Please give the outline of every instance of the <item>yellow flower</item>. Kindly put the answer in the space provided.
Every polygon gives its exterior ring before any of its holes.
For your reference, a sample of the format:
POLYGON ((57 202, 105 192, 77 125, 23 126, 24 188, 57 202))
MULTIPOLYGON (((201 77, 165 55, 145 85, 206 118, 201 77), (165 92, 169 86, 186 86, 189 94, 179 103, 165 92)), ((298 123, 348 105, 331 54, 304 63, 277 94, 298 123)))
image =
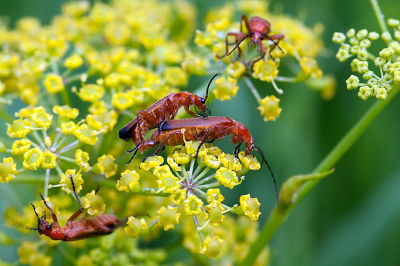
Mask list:
POLYGON ((43 152, 42 159, 41 167, 44 169, 51 169, 55 168, 56 164, 57 155, 47 150, 43 152))
POLYGON ((29 259, 29 264, 32 266, 49 266, 52 260, 52 258, 42 253, 35 253, 31 255, 29 259))
POLYGON ((84 181, 81 174, 78 172, 77 174, 75 169, 68 169, 65 174, 62 174, 60 184, 64 184, 64 186, 62 186, 62 189, 68 193, 68 194, 73 191, 72 185, 70 177, 72 176, 75 188, 75 190, 78 194, 81 189, 82 189, 82 185, 84 182, 84 181))
POLYGON ((50 126, 52 122, 52 118, 53 116, 48 114, 44 112, 42 113, 37 113, 35 114, 31 117, 34 123, 39 127, 48 129, 50 126))
MULTIPOLYGON (((37 98, 37 93, 34 89, 30 88, 25 88, 20 94, 21 100, 28 105, 29 105, 33 106, 37 104, 38 99, 37 98)), ((0 96, 1 94, 1 83, 0 85, 0 96)))
POLYGON ((213 92, 216 98, 222 101, 231 99, 231 97, 235 97, 239 88, 237 85, 237 80, 230 77, 226 78, 222 77, 215 81, 216 87, 216 88, 213 92))
POLYGON ((164 161, 163 157, 159 156, 153 156, 146 158, 146 160, 145 161, 141 163, 139 168, 147 171, 151 168, 157 167, 161 165, 164 161))
POLYGON ((105 92, 103 87, 95 84, 89 84, 82 87, 77 94, 80 98, 81 100, 91 102, 95 102, 99 100, 103 97, 105 92))
POLYGON ((230 188, 233 189, 233 187, 239 184, 240 184, 236 175, 236 172, 235 172, 224 167, 221 167, 216 173, 216 178, 219 182, 225 186, 230 188))
MULTIPOLYGON (((169 155, 168 158, 172 158, 174 162, 180 165, 183 165, 189 163, 191 159, 191 155, 186 152, 186 148, 184 147, 176 149, 175 149, 172 155, 169 155)), ((197 146, 194 150, 195 151, 197 150, 197 146)), ((191 141, 190 143, 192 143, 191 141)))
POLYGON ((108 154, 109 155, 103 155, 102 157, 98 158, 98 162, 97 164, 101 174, 104 174, 106 178, 108 178, 116 174, 117 169, 117 165, 114 163, 115 159, 112 155, 108 154))
POLYGON ((196 30, 195 37, 194 41, 195 43, 198 47, 211 46, 213 43, 213 39, 214 39, 211 33, 206 31, 205 32, 198 30, 196 30))
POLYGON ((187 75, 181 68, 177 67, 170 67, 165 70, 165 76, 167 83, 171 84, 173 86, 179 86, 184 87, 187 85, 188 79, 187 75))
POLYGON ((319 67, 316 60, 312 58, 306 57, 302 57, 299 63, 301 67, 303 72, 307 75, 311 76, 313 78, 317 79, 322 77, 323 73, 321 69, 319 67))
POLYGON ((204 206, 207 212, 207 216, 206 216, 209 221, 209 225, 214 227, 218 227, 223 221, 225 217, 222 212, 225 210, 220 203, 215 202, 215 203, 204 206))
POLYGON ((195 195, 191 195, 184 201, 185 211, 187 215, 198 215, 200 214, 202 210, 201 207, 203 206, 203 202, 197 197, 195 195))
POLYGON ((272 96, 268 96, 263 99, 260 101, 260 105, 257 110, 260 110, 262 116, 264 116, 264 121, 276 121, 276 118, 279 117, 282 110, 279 106, 280 99, 276 98, 273 94, 272 96))
POLYGON ((89 255, 82 255, 77 259, 76 264, 78 266, 93 266, 95 265, 92 259, 89 255))
POLYGON ((55 105, 53 108, 53 112, 61 116, 61 117, 65 117, 71 119, 75 119, 79 114, 79 110, 75 108, 71 108, 70 106, 66 105, 61 106, 55 105))
POLYGON ((225 72, 230 76, 233 78, 238 78, 242 76, 245 73, 246 69, 245 65, 241 62, 239 61, 235 61, 237 62, 231 63, 226 67, 225 72))
POLYGON ((16 174, 17 174, 16 163, 14 163, 14 161, 12 157, 8 157, 10 158, 3 158, 3 163, 0 163, 0 182, 2 183, 6 182, 7 183, 12 179, 14 179, 16 174))
POLYGON ((125 191, 129 194, 129 190, 136 191, 140 190, 139 179, 139 175, 133 170, 129 170, 129 169, 121 173, 121 177, 118 181, 116 186, 117 190, 121 191, 125 191))
POLYGON ((120 92, 113 95, 112 104, 114 107, 120 110, 125 110, 133 105, 134 103, 133 99, 131 98, 129 94, 120 92))
POLYGON ((91 145, 95 145, 98 139, 97 136, 97 131, 90 128, 89 127, 87 124, 83 124, 77 128, 74 129, 72 133, 73 133, 78 140, 83 143, 91 145))
POLYGON ((102 213, 106 210, 105 209, 104 199, 98 195, 97 195, 95 191, 93 190, 92 192, 87 194, 84 199, 84 205, 83 207, 88 210, 87 212, 91 215, 97 215, 102 213))
POLYGON ((171 155, 170 154, 167 158, 167 162, 173 170, 177 171, 181 171, 181 165, 176 162, 175 161, 171 155))
POLYGON ((131 238, 135 238, 144 230, 148 228, 148 226, 145 220, 143 219, 136 219, 135 217, 131 216, 127 218, 129 219, 128 220, 127 225, 124 229, 126 234, 130 236, 131 238))
POLYGON ((14 138, 25 138, 25 137, 30 131, 31 130, 26 127, 31 127, 31 123, 27 120, 22 120, 22 118, 21 118, 18 120, 13 121, 13 124, 8 126, 7 129, 7 133, 9 137, 14 138))
POLYGON ((66 123, 62 123, 61 126, 61 130, 63 134, 68 135, 73 134, 78 128, 78 126, 72 121, 70 121, 66 123))
POLYGON ((168 206, 167 205, 168 209, 163 206, 162 206, 157 213, 159 215, 158 220, 158 224, 159 226, 163 226, 165 231, 169 230, 174 228, 174 224, 178 224, 179 223, 180 213, 177 213, 177 208, 175 207, 168 206))
POLYGON ((58 75, 54 74, 48 74, 45 79, 44 81, 44 85, 49 93, 53 94, 59 92, 60 92, 65 89, 65 88, 62 77, 58 75))
POLYGON ((259 170, 261 166, 260 167, 260 163, 257 160, 255 156, 250 155, 246 155, 244 151, 243 151, 238 154, 239 158, 245 167, 250 169, 251 170, 259 170))
POLYGON ((21 263, 24 264, 28 264, 32 255, 36 254, 39 246, 38 244, 33 242, 23 241, 18 249, 18 253, 20 260, 21 263))
POLYGON ((275 62, 271 60, 267 60, 267 61, 263 60, 257 61, 253 66, 253 71, 254 71, 252 75, 254 78, 257 78, 263 81, 271 82, 271 80, 276 78, 279 72, 278 68, 279 66, 279 59, 276 59, 275 62))
POLYGON ((103 113, 107 111, 107 109, 104 101, 95 101, 97 102, 93 102, 91 106, 89 107, 89 111, 91 114, 98 115, 103 113))
POLYGON ((12 146, 12 150, 11 151, 13 155, 19 155, 24 153, 29 150, 29 149, 31 145, 31 141, 27 139, 25 139, 15 140, 12 146))
POLYGON ((76 54, 65 59, 64 64, 65 67, 72 70, 72 69, 76 69, 82 66, 83 62, 83 61, 82 57, 76 54))
POLYGON ((86 118, 88 125, 95 129, 99 131, 102 130, 103 132, 107 132, 109 130, 113 130, 114 127, 117 122, 117 120, 118 116, 114 110, 109 111, 111 112, 106 112, 99 114, 94 115, 88 114, 86 118))
POLYGON ((114 22, 107 24, 107 25, 104 31, 106 39, 110 44, 119 45, 125 45, 129 40, 131 33, 129 28, 128 25, 127 25, 123 23, 114 22))
POLYGON ((217 257, 218 256, 221 249, 221 247, 224 241, 220 238, 217 236, 216 236, 211 239, 212 238, 208 235, 202 244, 202 249, 200 252, 207 255, 208 257, 213 258, 217 257))
POLYGON ((42 159, 43 159, 42 155, 42 151, 38 148, 33 148, 24 153, 24 157, 23 166, 24 169, 33 170, 37 170, 42 163, 42 159))
POLYGON ((180 189, 176 191, 172 193, 171 193, 170 197, 169 197, 174 205, 177 206, 181 204, 186 198, 186 190, 182 189, 180 189))
POLYGON ((83 151, 80 149, 78 149, 75 154, 75 159, 78 166, 80 166, 83 171, 88 172, 90 168, 89 162, 88 164, 90 158, 88 153, 83 151))
POLYGON ((207 202, 211 204, 214 203, 221 203, 224 199, 224 198, 220 192, 220 189, 216 188, 218 189, 208 189, 207 192, 207 202))
POLYGON ((206 73, 206 71, 209 66, 209 64, 208 60, 204 59, 198 57, 190 56, 183 61, 181 65, 182 69, 187 73, 195 75, 205 75, 206 73))
POLYGON ((153 173, 157 178, 162 178, 166 176, 172 175, 172 173, 168 165, 163 165, 161 166, 155 167, 153 173))
POLYGON ((219 161, 227 168, 236 172, 239 172, 241 169, 241 164, 238 158, 236 158, 232 155, 223 153, 218 156, 219 161))
POLYGON ((247 216, 252 220, 258 220, 259 216, 262 213, 258 211, 261 204, 259 202, 257 198, 251 198, 249 193, 246 195, 242 195, 240 198, 240 204, 241 208, 246 216, 247 216))
POLYGON ((179 179, 171 174, 172 175, 163 175, 159 177, 156 181, 158 185, 158 188, 163 190, 164 192, 168 193, 172 193, 179 189, 181 185, 178 183, 179 179))
POLYGON ((219 168, 220 164, 221 166, 221 161, 218 159, 213 155, 208 155, 208 154, 202 157, 204 164, 208 167, 215 169, 219 168))

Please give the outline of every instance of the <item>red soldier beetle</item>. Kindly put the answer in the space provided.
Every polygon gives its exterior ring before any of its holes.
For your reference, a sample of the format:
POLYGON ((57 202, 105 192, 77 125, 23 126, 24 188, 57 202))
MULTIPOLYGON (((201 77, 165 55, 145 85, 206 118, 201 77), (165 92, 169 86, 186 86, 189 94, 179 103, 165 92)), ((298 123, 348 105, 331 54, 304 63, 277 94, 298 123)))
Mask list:
POLYGON ((51 212, 53 221, 50 225, 46 220, 46 216, 39 217, 35 207, 31 202, 31 204, 38 219, 38 226, 35 228, 31 228, 27 227, 28 229, 38 231, 40 235, 44 234, 54 240, 70 241, 74 241, 92 237, 110 234, 116 229, 127 221, 127 219, 120 221, 116 216, 108 214, 102 214, 89 219, 82 219, 74 221, 82 212, 83 210, 80 200, 75 190, 75 187, 71 176, 70 177, 74 195, 78 202, 80 209, 71 216, 64 227, 60 227, 57 217, 51 208, 47 203, 40 192, 40 196, 44 203, 47 209, 51 212))
POLYGON ((254 63, 264 58, 266 52, 266 48, 262 42, 264 39, 268 39, 273 42, 272 46, 269 50, 269 56, 274 62, 274 58, 271 56, 271 52, 277 47, 284 53, 280 46, 278 45, 279 41, 284 38, 284 34, 279 34, 268 36, 271 30, 271 26, 269 22, 259 17, 252 17, 249 21, 246 15, 242 15, 240 26, 240 33, 233 32, 229 32, 226 37, 226 50, 225 55, 219 57, 220 59, 231 54, 237 49, 238 49, 240 57, 241 51, 239 46, 245 39, 249 38, 254 45, 258 46, 258 50, 260 57, 252 61, 250 68, 252 70, 254 63), (235 36, 235 47, 228 53, 229 46, 228 39, 229 36, 235 36), (245 25, 248 32, 247 36, 243 31, 243 21, 245 25))
MULTIPOLYGON (((183 106, 187 113, 193 116, 198 116, 205 118, 211 113, 205 104, 208 97, 209 88, 214 78, 220 74, 215 74, 209 82, 206 91, 206 96, 203 98, 186 91, 178 93, 172 93, 159 100, 153 104, 144 111, 138 111, 137 117, 125 125, 119 132, 119 137, 127 142, 132 139, 136 147, 139 147, 140 152, 145 152, 140 144, 144 140, 144 136, 147 131, 156 128, 160 122, 170 119, 174 119, 179 109, 183 106), (196 114, 189 109, 193 104, 196 114), (201 114, 198 110, 205 112, 209 114, 201 114)), ((127 164, 131 163, 132 157, 127 164)), ((126 152, 133 152, 136 148, 134 150, 126 152)))
POLYGON ((166 145, 171 146, 184 145, 184 140, 192 141, 199 141, 201 142, 197 150, 196 157, 202 145, 207 141, 221 140, 228 135, 233 135, 231 138, 231 142, 238 145, 234 149, 234 155, 237 159, 242 143, 244 142, 246 155, 253 155, 253 151, 258 152, 262 158, 262 161, 265 162, 271 174, 274 184, 277 201, 278 199, 278 191, 276 181, 272 171, 261 150, 254 144, 254 140, 246 127, 242 124, 228 117, 208 117, 207 119, 193 118, 173 120, 169 120, 161 122, 158 127, 160 129, 153 133, 149 140, 141 142, 134 150, 134 157, 140 148, 146 151, 160 144, 152 156, 156 155, 162 147, 166 145), (181 131, 185 128, 185 132, 181 131))

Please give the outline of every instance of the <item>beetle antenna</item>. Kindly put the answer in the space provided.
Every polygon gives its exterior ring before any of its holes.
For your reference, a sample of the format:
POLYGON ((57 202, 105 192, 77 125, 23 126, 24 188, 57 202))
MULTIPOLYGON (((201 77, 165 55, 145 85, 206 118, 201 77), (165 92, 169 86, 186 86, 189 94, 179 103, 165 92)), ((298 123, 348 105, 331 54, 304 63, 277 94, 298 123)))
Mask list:
MULTIPOLYGON (((7 215, 5 215, 5 217, 6 225, 11 226, 12 226, 27 230, 36 231, 39 229, 37 228, 33 228, 25 225, 21 223, 15 219, 12 218, 7 215)), ((36 212, 35 210, 36 215, 38 216, 36 212)), ((33 207, 33 204, 32 205, 33 207)))
POLYGON ((36 213, 36 209, 33 203, 31 203, 31 205, 33 208, 36 215, 38 219, 40 219, 37 212, 36 213))
POLYGON ((241 43, 242 42, 249 37, 250 37, 250 34, 249 34, 247 35, 243 38, 243 39, 239 41, 235 47, 234 47, 232 51, 225 55, 220 58, 222 58, 226 56, 228 56, 237 48, 238 48, 241 43))
POLYGON ((262 35, 264 36, 273 42, 275 46, 277 46, 282 52, 284 55, 284 52, 277 42, 276 42, 271 38, 267 35, 262 35))
POLYGON ((214 78, 218 76, 219 75, 221 74, 219 73, 218 73, 214 75, 209 82, 207 86, 206 93, 206 95, 204 99, 205 99, 205 102, 207 100, 209 91, 209 88, 214 78))
POLYGON ((279 197, 278 190, 275 178, 273 174, 272 170, 269 165, 263 154, 259 148, 257 146, 253 145, 253 150, 257 151, 261 156, 263 160, 266 164, 271 174, 275 188, 277 204, 279 210, 279 197))

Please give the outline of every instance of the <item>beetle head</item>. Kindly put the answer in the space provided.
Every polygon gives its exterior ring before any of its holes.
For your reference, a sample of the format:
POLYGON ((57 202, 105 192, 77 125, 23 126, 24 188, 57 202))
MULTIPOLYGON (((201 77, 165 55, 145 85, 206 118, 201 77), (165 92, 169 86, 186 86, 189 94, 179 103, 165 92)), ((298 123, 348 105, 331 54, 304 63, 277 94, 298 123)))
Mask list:
POLYGON ((51 224, 48 223, 46 219, 46 215, 45 214, 41 217, 39 217, 38 212, 37 214, 36 209, 32 202, 31 204, 38 219, 38 224, 37 228, 32 229, 35 230, 36 230, 40 233, 38 234, 42 234, 49 235, 51 232, 51 224))
POLYGON ((264 37, 260 32, 256 31, 249 33, 249 35, 252 43, 254 43, 256 45, 261 41, 265 38, 264 37))

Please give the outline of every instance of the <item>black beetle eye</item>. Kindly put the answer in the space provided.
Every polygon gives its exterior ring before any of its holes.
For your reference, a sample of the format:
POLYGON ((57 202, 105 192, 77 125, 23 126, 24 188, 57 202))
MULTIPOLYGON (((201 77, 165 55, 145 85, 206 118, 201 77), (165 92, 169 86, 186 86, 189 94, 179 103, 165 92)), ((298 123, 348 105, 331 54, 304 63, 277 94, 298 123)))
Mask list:
POLYGON ((205 101, 207 101, 203 98, 201 98, 201 103, 204 104, 205 104, 205 101))
POLYGON ((264 38, 264 36, 261 36, 260 39, 263 40, 264 38))
POLYGON ((46 224, 46 229, 50 230, 51 228, 52 227, 48 224, 47 226, 46 224))

